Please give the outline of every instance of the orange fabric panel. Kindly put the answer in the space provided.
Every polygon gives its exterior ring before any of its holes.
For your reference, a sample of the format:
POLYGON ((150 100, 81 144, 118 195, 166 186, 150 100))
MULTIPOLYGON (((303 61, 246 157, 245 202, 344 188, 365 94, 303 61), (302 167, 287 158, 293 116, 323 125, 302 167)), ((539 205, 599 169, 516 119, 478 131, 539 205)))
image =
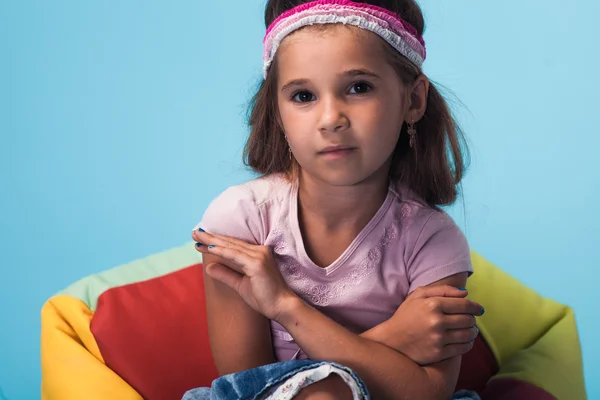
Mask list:
POLYGON ((129 400, 143 400, 141 396, 136 392, 120 377, 105 365, 95 340, 90 330, 90 324, 93 314, 81 300, 68 296, 61 295, 52 298, 43 306, 41 314, 41 334, 42 400, 106 400, 110 399, 129 400))
POLYGON ((91 324, 91 329, 107 365, 139 392, 147 400, 179 400, 186 390, 203 386, 211 386, 212 380, 218 377, 209 343, 206 316, 202 265, 195 265, 160 277, 107 290, 99 297, 97 309, 91 324))

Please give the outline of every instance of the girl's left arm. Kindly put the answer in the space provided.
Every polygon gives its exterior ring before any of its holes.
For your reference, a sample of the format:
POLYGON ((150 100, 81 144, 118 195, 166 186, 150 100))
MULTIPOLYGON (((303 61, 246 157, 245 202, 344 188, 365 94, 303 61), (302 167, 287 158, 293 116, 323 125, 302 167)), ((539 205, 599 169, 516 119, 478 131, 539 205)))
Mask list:
POLYGON ((284 326, 303 350, 311 359, 334 361, 353 369, 364 380, 375 399, 447 399, 451 397, 457 381, 462 357, 455 357, 429 366, 420 366, 402 354, 377 342, 355 335, 308 305, 298 298, 291 298, 285 303, 285 307, 278 318, 278 322, 284 326))

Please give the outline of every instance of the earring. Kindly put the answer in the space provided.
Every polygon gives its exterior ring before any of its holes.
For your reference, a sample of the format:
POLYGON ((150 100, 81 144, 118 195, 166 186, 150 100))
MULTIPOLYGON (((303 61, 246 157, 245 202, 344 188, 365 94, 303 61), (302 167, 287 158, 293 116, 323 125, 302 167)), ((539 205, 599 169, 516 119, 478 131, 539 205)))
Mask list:
POLYGON ((414 146, 415 140, 416 130, 414 126, 414 119, 412 122, 408 124, 408 129, 407 131, 409 135, 409 142, 410 148, 413 148, 414 146))
POLYGON ((289 160, 292 161, 292 152, 291 148, 289 144, 289 140, 288 139, 287 134, 284 134, 285 139, 288 145, 288 152, 289 160))

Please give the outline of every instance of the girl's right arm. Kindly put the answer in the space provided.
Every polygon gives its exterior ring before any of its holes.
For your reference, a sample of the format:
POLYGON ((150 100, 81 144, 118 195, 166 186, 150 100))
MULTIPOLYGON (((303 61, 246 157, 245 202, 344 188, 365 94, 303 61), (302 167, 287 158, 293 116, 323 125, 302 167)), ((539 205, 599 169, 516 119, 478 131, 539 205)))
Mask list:
MULTIPOLYGON (((219 374, 223 375, 242 371, 275 362, 273 352, 268 319, 248 306, 246 302, 232 289, 212 278, 206 272, 206 267, 213 263, 227 265, 226 261, 215 255, 203 254, 203 261, 208 330, 212 353, 219 374)), ((200 224, 194 229, 197 233, 201 226, 211 231, 233 236, 251 243, 260 243, 264 235, 261 213, 257 206, 252 193, 240 187, 229 187, 211 202, 205 211, 200 224)))
MULTIPOLYGON (((248 306, 244 300, 233 290, 222 283, 213 279, 206 274, 206 268, 204 274, 208 329, 212 354, 220 376, 245 370, 275 362, 271 338, 269 320, 248 306)), ((221 258, 213 255, 203 254, 203 263, 205 267, 212 263, 226 264, 221 258)))

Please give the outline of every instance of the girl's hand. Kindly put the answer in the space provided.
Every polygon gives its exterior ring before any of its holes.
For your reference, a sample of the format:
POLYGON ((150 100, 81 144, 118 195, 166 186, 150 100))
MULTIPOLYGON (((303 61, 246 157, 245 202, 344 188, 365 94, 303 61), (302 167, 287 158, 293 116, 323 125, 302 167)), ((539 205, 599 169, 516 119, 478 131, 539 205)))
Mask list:
POLYGON ((433 363, 464 354, 471 350, 479 332, 476 326, 476 316, 482 315, 483 307, 479 304, 466 299, 467 291, 444 285, 419 288, 412 293, 399 308, 391 320, 398 319, 393 322, 403 324, 405 332, 402 353, 422 365, 433 363))
POLYGON ((465 354, 472 349, 474 341, 478 334, 475 316, 483 315, 483 307, 479 304, 466 299, 467 291, 446 285, 420 287, 410 294, 390 319, 382 324, 360 335, 386 345, 402 353, 420 365, 427 365, 465 354))
POLYGON ((237 292, 240 296, 251 308, 272 320, 276 320, 291 301, 297 297, 286 283, 278 269, 270 249, 265 246, 253 245, 237 239, 220 235, 213 235, 200 230, 194 232, 192 236, 197 243, 195 248, 201 253, 214 255, 223 259, 223 264, 212 264, 205 266, 207 274, 212 278, 221 282, 237 292))

